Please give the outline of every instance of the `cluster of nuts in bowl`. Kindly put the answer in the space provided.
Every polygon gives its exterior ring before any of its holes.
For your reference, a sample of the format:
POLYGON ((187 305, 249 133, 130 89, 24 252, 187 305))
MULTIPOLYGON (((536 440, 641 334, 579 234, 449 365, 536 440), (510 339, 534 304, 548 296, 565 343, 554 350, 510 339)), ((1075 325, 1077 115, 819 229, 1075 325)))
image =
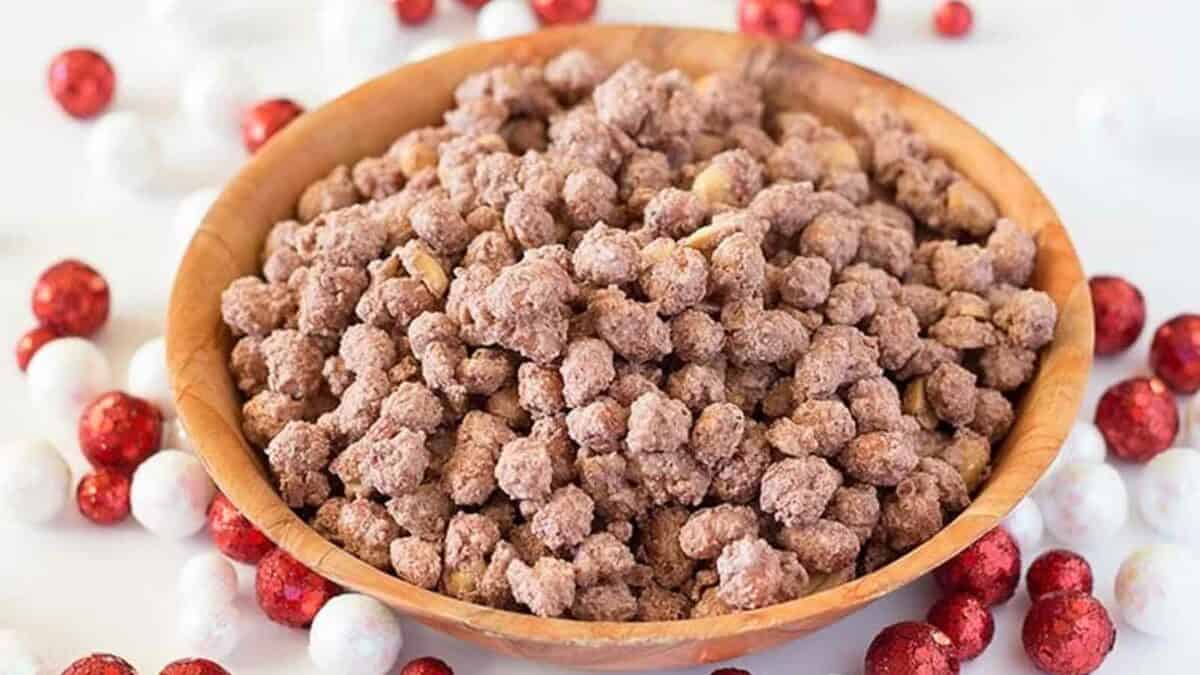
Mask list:
POLYGON ((243 425, 249 442, 264 449, 280 492, 319 532, 358 557, 415 585, 488 606, 584 620, 651 621, 711 616, 783 602, 876 569, 930 538, 966 506, 990 468, 992 448, 1013 424, 1011 394, 1031 378, 1056 325, 1056 306, 1045 293, 1027 289, 1038 249, 1030 234, 1001 216, 985 193, 938 158, 900 116, 879 101, 863 101, 849 135, 806 113, 770 109, 760 86, 736 73, 714 73, 695 82, 679 71, 656 73, 635 60, 612 70, 586 53, 569 50, 544 65, 501 65, 464 80, 443 126, 411 130, 382 155, 337 168, 303 192, 295 219, 275 224, 263 252, 262 275, 237 279, 222 295, 222 315, 237 339, 230 366, 244 396, 243 425))

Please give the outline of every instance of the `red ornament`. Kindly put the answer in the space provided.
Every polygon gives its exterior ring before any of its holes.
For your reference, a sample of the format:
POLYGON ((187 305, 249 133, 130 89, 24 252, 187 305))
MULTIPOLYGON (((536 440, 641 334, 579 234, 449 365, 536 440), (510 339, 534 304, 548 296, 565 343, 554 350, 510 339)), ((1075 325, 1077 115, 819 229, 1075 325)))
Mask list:
POLYGON ((443 661, 439 659, 431 657, 423 657, 410 662, 401 669, 399 675, 453 675, 453 670, 443 661))
POLYGON ((106 280, 93 268, 77 260, 64 260, 45 270, 34 285, 32 296, 32 310, 39 322, 65 335, 87 337, 95 333, 107 320, 110 308, 110 291, 106 280))
POLYGON ((1052 593, 1071 591, 1081 592, 1090 595, 1093 589, 1093 575, 1090 565, 1084 558, 1073 552, 1059 549, 1046 552, 1033 561, 1026 574, 1027 589, 1033 601, 1052 593))
POLYGON ((825 31, 849 30, 863 34, 868 33, 876 17, 877 5, 876 0, 813 0, 812 7, 818 22, 825 31))
POLYGON ((236 508, 229 499, 222 494, 218 493, 208 508, 208 529, 217 548, 226 556, 238 561, 250 564, 256 564, 276 546, 236 508))
POLYGON ((161 447, 162 427, 162 417, 158 410, 148 402, 118 391, 113 391, 101 395, 84 409, 78 425, 78 440, 84 455, 94 466, 112 468, 130 473, 141 463, 161 447))
POLYGON ((939 7, 934 16, 934 24, 936 32, 946 37, 957 38, 966 35, 971 29, 973 22, 973 13, 970 6, 960 0, 949 0, 939 7))
POLYGON ((945 593, 964 592, 974 595, 987 606, 1003 603, 1012 597, 1019 581, 1021 566, 1019 548, 1010 534, 1000 526, 985 534, 970 546, 933 572, 935 579, 945 593))
POLYGON ((206 659, 198 658, 196 659, 185 659, 172 662, 163 668, 159 675, 231 675, 228 671, 218 664, 206 659))
POLYGON ((1200 389, 1200 314, 1182 314, 1171 319, 1158 328, 1153 339, 1150 355, 1150 363, 1155 373, 1177 393, 1190 395, 1200 389))
POLYGON ((1133 285, 1122 278, 1111 276, 1095 276, 1088 281, 1093 306, 1095 326, 1095 354, 1100 355, 1112 355, 1124 351, 1136 341, 1143 329, 1146 318, 1146 306, 1141 292, 1133 285))
POLYGON ((258 564, 255 583, 258 604, 268 618, 278 623, 293 627, 307 627, 325 603, 341 591, 338 586, 311 571, 282 550, 274 549, 263 557, 258 564))
POLYGON ((489 0, 458 0, 459 4, 473 10, 477 10, 481 8, 489 2, 489 0))
POLYGON ((738 9, 738 24, 741 31, 747 34, 789 41, 799 39, 803 34, 807 14, 805 7, 797 0, 741 0, 738 9))
POLYGON ((94 523, 102 525, 116 524, 124 520, 130 513, 130 492, 131 480, 127 474, 117 470, 106 468, 100 468, 82 478, 76 490, 77 505, 81 514, 94 523))
POLYGON ((82 658, 74 662, 63 671, 61 675, 137 675, 136 671, 128 662, 114 655, 97 653, 82 658))
POLYGON ((1098 669, 1115 644, 1116 631, 1105 607, 1096 599, 1085 593, 1072 591, 1047 595, 1034 602, 1025 619, 1022 631, 1022 639, 1026 653, 1037 668, 1053 675, 1085 675, 1098 669))
POLYGON ((920 622, 901 622, 885 628, 870 644, 865 659, 864 675, 953 675, 959 673, 959 662, 954 653, 954 646, 949 637, 932 625, 920 622))
POLYGON ((393 7, 399 20, 406 25, 414 26, 422 24, 431 18, 435 10, 434 0, 392 0, 393 7))
POLYGON ((241 126, 244 145, 249 152, 254 153, 275 134, 305 112, 302 107, 289 99, 281 98, 269 100, 259 103, 247 110, 243 117, 241 126))
POLYGON ((543 25, 550 25, 580 23, 589 20, 595 12, 597 4, 596 0, 531 0, 532 7, 543 25))
POLYGON ((19 369, 24 372, 37 351, 48 342, 61 337, 61 332, 49 326, 40 326, 26 332, 17 343, 16 356, 19 369))
POLYGON ((91 118, 103 111, 110 103, 114 93, 116 77, 111 65, 103 55, 91 49, 78 48, 65 51, 55 57, 48 70, 48 87, 53 97, 67 114, 78 119, 91 118))
POLYGON ((955 656, 961 661, 971 660, 981 654, 989 645, 993 639, 995 626, 991 612, 979 599, 969 593, 955 593, 946 596, 933 605, 927 616, 927 621, 947 635, 953 643, 955 656))
POLYGON ((1179 416, 1175 400, 1165 384, 1157 378, 1135 377, 1113 385, 1102 395, 1096 410, 1095 423, 1105 438, 1109 450, 1123 460, 1144 463, 1171 446, 1179 430, 1179 416))

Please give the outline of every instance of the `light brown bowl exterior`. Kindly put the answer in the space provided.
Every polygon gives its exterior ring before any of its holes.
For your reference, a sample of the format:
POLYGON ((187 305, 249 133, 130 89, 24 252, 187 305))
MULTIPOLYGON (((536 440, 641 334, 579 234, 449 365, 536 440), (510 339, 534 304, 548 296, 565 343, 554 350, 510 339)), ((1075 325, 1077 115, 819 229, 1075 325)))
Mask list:
POLYGON ((927 573, 994 526, 1026 495, 1055 456, 1079 408, 1093 352, 1091 301, 1078 258, 1052 206, 1028 176, 992 142, 954 114, 897 82, 799 46, 784 46, 720 32, 629 26, 591 26, 554 30, 500 42, 476 44, 401 69, 369 83, 294 122, 253 157, 213 206, 189 249, 176 279, 169 310, 168 355, 176 404, 207 468, 224 493, 279 546, 323 575, 348 588, 374 596, 431 627, 505 654, 580 668, 638 670, 685 666, 724 660, 792 640, 835 621, 927 573), (721 617, 665 623, 595 623, 545 619, 468 604, 411 586, 362 562, 320 537, 280 500, 267 477, 259 454, 248 446, 240 430, 240 397, 225 364, 233 342, 220 317, 219 294, 234 278, 259 272, 259 252, 272 223, 290 217, 301 190, 336 166, 381 152, 405 130, 436 123, 452 102, 452 90, 465 76, 499 63, 541 61, 569 47, 585 48, 613 65, 635 57, 658 69, 677 67, 694 76, 731 66, 767 81, 772 100, 785 108, 804 107, 843 123, 863 91, 882 94, 929 139, 934 150, 987 191, 1002 212, 1036 235, 1040 252, 1032 284, 1050 294, 1061 310, 1056 339, 1043 353, 1040 370, 1018 406, 1016 423, 998 456, 995 471, 973 504, 935 538, 875 573, 789 603, 721 617))

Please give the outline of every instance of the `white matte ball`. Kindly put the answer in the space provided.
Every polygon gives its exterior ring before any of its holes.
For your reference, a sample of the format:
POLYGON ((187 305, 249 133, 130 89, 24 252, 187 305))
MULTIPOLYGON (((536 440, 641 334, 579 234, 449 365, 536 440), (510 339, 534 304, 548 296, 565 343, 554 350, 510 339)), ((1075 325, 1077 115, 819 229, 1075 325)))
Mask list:
POLYGON ((175 539, 186 537, 200 530, 205 525, 207 509, 215 494, 215 487, 198 459, 192 455, 179 450, 170 449, 158 452, 137 467, 133 476, 130 497, 132 514, 146 529, 161 537, 175 539))
POLYGON ((1035 489, 1041 490, 1048 484, 1049 480, 1065 466, 1077 462, 1104 462, 1107 451, 1106 441, 1096 425, 1087 421, 1081 420, 1074 423, 1058 454, 1055 458, 1035 489))
POLYGON ((180 570, 178 589, 182 604, 227 604, 234 602, 238 589, 238 580, 236 571, 231 563, 218 553, 212 552, 195 555, 189 559, 180 570))
POLYGON ((0 664, 3 668, 0 672, 4 675, 50 675, 49 671, 40 657, 29 645, 24 636, 12 630, 0 630, 0 664))
POLYGON ((1186 541, 1200 542, 1200 452, 1190 448, 1173 448, 1156 456, 1144 467, 1137 485, 1137 503, 1142 516, 1151 527, 1163 534, 1186 541))
POLYGON ((434 37, 425 40, 414 46, 405 57, 406 62, 415 62, 424 60, 438 55, 454 48, 456 45, 455 41, 444 37, 434 37))
POLYGON ((344 594, 329 600, 318 612, 311 626, 309 637, 309 656, 321 672, 342 675, 377 675, 388 671, 393 667, 403 646, 403 634, 401 625, 393 611, 375 599, 359 594, 344 594))
POLYGON ((36 352, 27 369, 26 384, 32 406, 41 419, 48 434, 54 439, 63 438, 74 439, 77 434, 79 418, 84 407, 100 395, 113 388, 113 377, 107 357, 91 342, 82 338, 70 337, 51 341, 36 352))
POLYGON ((1043 537, 1044 529, 1044 522, 1039 505, 1030 497, 1024 497, 1003 521, 1002 525, 1014 538, 1022 551, 1031 552, 1043 537))
POLYGON ((325 65, 332 70, 328 90, 331 95, 340 94, 390 70, 401 64, 408 49, 408 34, 399 23, 389 0, 325 0, 318 12, 322 43, 328 55, 325 65))
POLYGON ((68 500, 71 486, 71 475, 67 464, 51 444, 40 440, 27 440, 8 443, 0 447, 0 517, 7 521, 35 525, 50 521, 60 513, 68 500))
POLYGON ((539 29, 539 22, 528 2, 521 0, 491 0, 479 10, 477 18, 477 35, 482 40, 495 40, 533 32, 539 29))
POLYGON ((176 414, 166 361, 165 340, 161 336, 143 344, 133 355, 128 366, 127 385, 127 393, 146 400, 155 406, 166 419, 174 418, 176 414))
POLYGON ((162 166, 161 150, 158 138, 139 114, 131 111, 108 113, 96 122, 87 142, 86 155, 89 163, 95 173, 114 184, 127 189, 139 189, 148 185, 159 172, 162 166))
POLYGON ((1054 537, 1067 546, 1077 548, 1104 543, 1122 527, 1128 517, 1128 497, 1126 488, 1118 472, 1109 464, 1081 461, 1064 466, 1049 482, 1039 501, 1046 528, 1054 537))
POLYGON ((1200 448, 1200 394, 1192 397, 1187 405, 1187 427, 1183 436, 1190 447, 1196 448, 1200 448))
POLYGON ((184 253, 207 213, 220 195, 220 187, 208 186, 196 190, 183 197, 176 208, 172 221, 171 230, 172 267, 182 259, 184 253))
POLYGON ((1169 544, 1154 544, 1135 551, 1122 563, 1115 581, 1115 597, 1121 615, 1125 622, 1141 632, 1158 636, 1166 636, 1190 631, 1192 625, 1185 619, 1200 600, 1200 578, 1195 572, 1200 561, 1183 548, 1169 544))
POLYGON ((195 602, 181 604, 177 622, 177 635, 180 641, 189 654, 218 660, 227 657, 236 648, 242 637, 245 627, 241 614, 236 605, 229 603, 214 603, 195 602))
POLYGON ((214 56, 203 61, 184 76, 180 95, 181 105, 190 122, 200 129, 232 138, 238 137, 243 112, 258 99, 258 87, 253 77, 251 68, 228 56, 214 56))

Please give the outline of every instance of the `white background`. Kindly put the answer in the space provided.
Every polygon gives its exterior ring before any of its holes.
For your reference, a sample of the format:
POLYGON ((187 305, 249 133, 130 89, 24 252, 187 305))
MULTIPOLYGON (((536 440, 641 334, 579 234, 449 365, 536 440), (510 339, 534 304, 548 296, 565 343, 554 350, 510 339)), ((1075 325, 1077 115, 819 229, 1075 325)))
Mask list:
MULTIPOLYGON (((1200 309, 1195 272, 1200 236, 1195 204, 1200 103, 1194 90, 1200 10, 1193 1, 976 0, 977 31, 964 42, 949 42, 933 37, 929 22, 934 0, 881 0, 881 14, 871 39, 876 65, 949 104, 993 137, 1031 171, 1059 208, 1090 273, 1119 273, 1139 283, 1149 301, 1151 327, 1177 312, 1200 309), (1085 90, 1099 86, 1126 113, 1115 121, 1140 133, 1099 136, 1081 131, 1075 104, 1085 90)), ((7 2, 0 32, 0 346, 12 345, 30 324, 29 289, 38 271, 57 259, 77 255, 105 272, 115 294, 113 319, 98 339, 122 381, 127 359, 139 343, 160 333, 170 275, 169 227, 176 203, 189 190, 228 179, 242 156, 240 148, 190 132, 178 116, 175 83, 199 54, 150 22, 142 0, 43 0, 33 3, 7 2), (91 178, 82 154, 88 127, 62 116, 45 92, 44 72, 53 53, 76 44, 96 45, 113 59, 121 77, 115 108, 141 110, 165 135, 170 169, 147 194, 125 194, 91 178)), ((0 523, 0 627, 23 630, 46 656, 54 672, 93 649, 122 654, 147 674, 184 655, 173 640, 176 570, 188 556, 210 547, 203 535, 181 543, 157 541, 131 522, 111 530, 95 528, 72 510, 41 531, 22 531, 0 523)), ((340 85, 318 45, 312 0, 262 2, 267 20, 216 45, 246 58, 269 95, 288 95, 315 106, 340 85)), ((883 625, 921 616, 936 594, 925 579, 812 638, 733 663, 758 675, 858 674, 865 646, 883 625)), ((243 567, 241 604, 251 622, 242 646, 224 664, 237 675, 305 675, 316 672, 306 659, 306 633, 272 625, 258 615, 249 590, 253 571, 243 567)), ((733 30, 734 0, 601 0, 601 20, 691 24, 733 30)), ((1195 673, 1200 641, 1147 639, 1121 624, 1116 648, 1101 672, 1195 673)), ((460 675, 543 675, 561 670, 492 656, 410 625, 406 659, 432 653, 450 662, 460 675)), ((997 635, 989 652, 963 669, 976 674, 1033 672, 1020 649, 1019 624, 1028 604, 1023 592, 997 612, 997 635)), ((14 362, 0 358, 0 435, 39 434, 14 362)), ((1121 534, 1102 549, 1085 551, 1095 567, 1099 597, 1113 609, 1111 585, 1117 566, 1128 551, 1155 538, 1135 516, 1121 534)), ((1144 369, 1147 335, 1125 357, 1098 365, 1081 415, 1089 418, 1101 389, 1114 380, 1144 369)), ((470 38, 472 20, 450 0, 439 0, 442 15, 426 29, 397 31, 404 46, 435 35, 470 38)), ((83 468, 77 449, 66 440, 64 449, 77 472, 83 468)), ((1132 487, 1138 469, 1121 469, 1132 487)), ((678 672, 704 675, 710 667, 678 672)))

